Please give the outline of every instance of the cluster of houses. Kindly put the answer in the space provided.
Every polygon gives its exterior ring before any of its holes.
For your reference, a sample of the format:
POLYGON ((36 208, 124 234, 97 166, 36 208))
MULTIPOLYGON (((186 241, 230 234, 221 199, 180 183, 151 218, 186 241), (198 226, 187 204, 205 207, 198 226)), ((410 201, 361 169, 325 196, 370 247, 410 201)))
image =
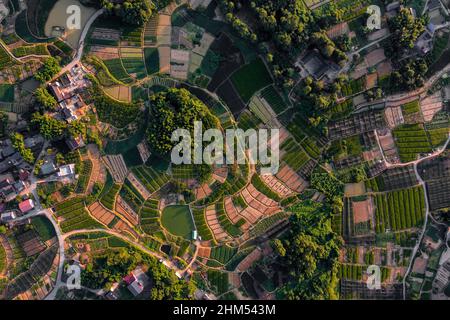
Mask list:
MULTIPOLYGON (((90 82, 84 77, 85 73, 81 66, 75 65, 70 71, 65 73, 55 81, 49 84, 50 89, 58 103, 58 113, 56 116, 69 123, 78 120, 85 112, 86 103, 84 101, 83 97, 90 82)), ((75 150, 84 146, 84 143, 81 137, 71 137, 65 141, 70 149, 71 150, 75 150)))
MULTIPOLYGON (((10 140, 0 141, 0 222, 5 223, 16 218, 18 214, 23 214, 28 212, 34 208, 34 202, 26 196, 29 183, 29 179, 31 167, 26 163, 24 161, 19 153, 12 146, 10 140), (9 203, 14 200, 19 200, 18 209, 11 210, 9 203)), ((33 137, 25 140, 26 147, 33 148, 42 141, 39 137, 33 137)))

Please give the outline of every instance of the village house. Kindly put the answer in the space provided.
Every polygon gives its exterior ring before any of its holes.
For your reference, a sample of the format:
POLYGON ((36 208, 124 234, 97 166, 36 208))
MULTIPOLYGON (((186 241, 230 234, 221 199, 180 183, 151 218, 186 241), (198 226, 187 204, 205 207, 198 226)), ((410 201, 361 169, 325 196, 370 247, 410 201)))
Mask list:
POLYGON ((433 39, 435 32, 435 27, 433 23, 429 23, 425 29, 425 31, 420 35, 415 44, 414 49, 421 55, 425 55, 431 51, 433 47, 433 39))
POLYGON ((85 144, 81 136, 75 138, 73 137, 71 137, 67 139, 66 138, 66 143, 70 150, 73 151, 74 151, 85 146, 85 144))
POLYGON ((57 168, 53 162, 54 161, 47 161, 41 166, 40 170, 40 174, 43 176, 51 175, 52 174, 56 172, 57 172, 57 168))
POLYGON ((144 288, 148 283, 148 276, 143 272, 141 268, 136 268, 136 269, 126 276, 123 280, 127 286, 128 290, 135 296, 137 296, 143 292, 144 288))
POLYGON ((75 164, 67 164, 69 165, 64 165, 60 167, 57 173, 58 177, 64 178, 66 177, 70 177, 75 175, 75 164))
POLYGON ((17 218, 17 216, 15 212, 13 211, 9 211, 0 215, 0 221, 3 223, 7 223, 17 218))
POLYGON ((33 200, 32 199, 28 199, 23 201, 19 204, 19 210, 24 214, 34 209, 35 205, 33 200))

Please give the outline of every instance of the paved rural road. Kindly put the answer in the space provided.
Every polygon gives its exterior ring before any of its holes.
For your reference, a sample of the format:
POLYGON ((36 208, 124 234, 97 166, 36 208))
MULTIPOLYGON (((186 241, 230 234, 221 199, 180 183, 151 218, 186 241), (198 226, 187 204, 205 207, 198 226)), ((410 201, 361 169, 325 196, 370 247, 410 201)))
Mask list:
POLYGON ((85 25, 81 34, 78 47, 77 52, 73 60, 67 65, 63 68, 61 70, 51 81, 59 77, 63 74, 71 70, 75 65, 79 63, 82 57, 84 48, 84 41, 91 26, 96 19, 105 12, 105 11, 104 7, 94 13, 89 19, 85 25))

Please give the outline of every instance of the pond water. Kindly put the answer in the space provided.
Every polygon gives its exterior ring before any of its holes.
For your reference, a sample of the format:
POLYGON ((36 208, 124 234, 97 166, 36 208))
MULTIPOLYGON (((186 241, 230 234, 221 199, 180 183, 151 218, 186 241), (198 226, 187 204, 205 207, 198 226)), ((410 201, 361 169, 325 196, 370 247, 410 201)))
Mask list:
POLYGON ((92 15, 97 11, 93 8, 84 6, 77 0, 59 0, 55 5, 51 11, 45 26, 45 32, 46 36, 51 37, 53 27, 62 27, 66 29, 66 40, 74 49, 78 48, 78 43, 84 26, 92 15), (81 29, 69 30, 67 26, 67 21, 70 15, 71 14, 67 14, 67 8, 72 5, 76 5, 80 7, 81 11, 81 15, 80 19, 81 23, 81 29))

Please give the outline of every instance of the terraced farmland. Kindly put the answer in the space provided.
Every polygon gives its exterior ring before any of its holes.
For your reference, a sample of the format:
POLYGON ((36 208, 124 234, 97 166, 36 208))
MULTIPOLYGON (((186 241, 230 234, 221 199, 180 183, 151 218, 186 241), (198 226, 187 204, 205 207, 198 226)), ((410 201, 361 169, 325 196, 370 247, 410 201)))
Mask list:
POLYGON ((151 167, 143 166, 138 166, 140 167, 135 167, 131 170, 134 174, 141 182, 150 193, 153 193, 157 191, 164 185, 169 181, 169 177, 166 173, 159 172, 151 167))
POLYGON ((56 211, 56 215, 60 223, 61 228, 64 233, 79 229, 83 229, 102 228, 102 225, 89 216, 89 214, 85 208, 84 198, 77 197, 67 200, 60 203, 55 206, 56 211))

